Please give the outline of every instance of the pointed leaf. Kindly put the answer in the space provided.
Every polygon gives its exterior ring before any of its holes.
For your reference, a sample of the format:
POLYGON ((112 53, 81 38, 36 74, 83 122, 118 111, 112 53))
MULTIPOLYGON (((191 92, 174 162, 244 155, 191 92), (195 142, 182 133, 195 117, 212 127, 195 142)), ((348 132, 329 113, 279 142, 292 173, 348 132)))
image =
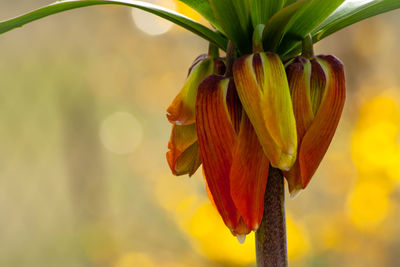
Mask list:
POLYGON ((291 23, 292 18, 294 17, 297 11, 303 7, 307 3, 304 1, 300 1, 293 4, 282 9, 275 14, 267 21, 263 35, 263 42, 265 51, 271 51, 273 52, 277 50, 278 46, 291 23))
POLYGON ((209 3, 208 0, 179 0, 179 1, 184 3, 195 10, 214 26, 218 29, 221 30, 221 29, 218 23, 209 3))
MULTIPOLYGON (((361 1, 346 1, 340 6, 320 25, 312 31, 313 42, 315 43, 336 32, 346 27, 363 20, 386 12, 400 8, 400 1, 396 0, 365 0, 361 1)), ((286 51, 282 51, 283 60, 293 57, 301 52, 301 42, 297 42, 296 45, 286 51)))
POLYGON ((230 176, 231 194, 234 202, 242 217, 245 224, 252 230, 257 230, 261 222, 264 209, 264 195, 267 182, 269 166, 269 162, 264 153, 256 135, 252 124, 244 112, 243 114, 239 135, 234 150, 232 168, 231 166, 230 176))
POLYGON ((83 0, 68 0, 66 1, 59 1, 15 18, 0 22, 0 34, 47 16, 65 11, 82 7, 97 5, 104 5, 108 4, 123 5, 138 8, 168 20, 184 28, 213 43, 225 51, 227 44, 227 40, 221 35, 185 16, 174 11, 152 4, 140 1, 128 0, 95 0, 91 1, 83 0))
POLYGON ((362 1, 346 1, 338 8, 318 27, 313 31, 313 40, 318 41, 335 32, 339 30, 357 22, 376 15, 400 8, 400 0, 364 0, 362 1))
POLYGON ((283 0, 267 1, 263 0, 248 0, 249 2, 251 17, 254 29, 257 25, 262 24, 266 24, 269 18, 273 16, 278 11, 283 8, 284 4, 285 1, 283 0))
POLYGON ((213 75, 203 81, 199 87, 196 105, 196 125, 199 145, 204 172, 208 186, 218 210, 226 225, 233 231, 238 225, 240 215, 238 214, 230 194, 230 189, 229 174, 232 162, 232 157, 236 134, 229 115, 225 100, 226 90, 228 89, 229 79, 221 76, 213 75))
POLYGON ((251 52, 251 35, 253 31, 249 30, 250 22, 249 17, 245 15, 245 10, 239 10, 239 6, 246 6, 242 3, 240 3, 241 0, 209 0, 209 2, 219 23, 229 38, 243 54, 251 52))
POLYGON ((289 26, 285 29, 284 37, 281 42, 279 46, 278 53, 281 54, 295 46, 297 42, 303 39, 313 30, 319 25, 336 9, 345 1, 343 0, 309 0, 302 8, 297 11, 290 21, 289 26))
POLYGON ((284 7, 285 5, 285 7, 296 2, 298 0, 286 0, 285 3, 284 7))

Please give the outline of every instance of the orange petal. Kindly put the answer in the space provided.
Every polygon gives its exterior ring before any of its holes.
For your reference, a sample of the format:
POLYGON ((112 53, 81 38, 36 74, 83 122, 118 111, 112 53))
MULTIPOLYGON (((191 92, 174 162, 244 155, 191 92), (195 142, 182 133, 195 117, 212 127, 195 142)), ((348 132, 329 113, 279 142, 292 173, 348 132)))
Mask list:
POLYGON ((239 135, 234 149, 233 160, 230 175, 231 195, 236 206, 242 217, 245 224, 252 230, 258 229, 263 215, 264 207, 264 195, 267 182, 269 166, 269 162, 263 151, 261 146, 255 133, 252 125, 245 113, 243 113, 243 117, 241 123, 239 135))
MULTIPOLYGON (((298 144, 301 144, 301 140, 312 123, 314 116, 310 96, 310 87, 311 65, 310 61, 307 59, 302 57, 298 57, 289 65, 288 65, 286 69, 289 85, 293 105, 293 109, 296 120, 296 124, 298 144)), ((298 159, 289 171, 284 173, 289 185, 289 190, 293 196, 302 189, 302 183, 299 163, 298 159)))
POLYGON ((239 133, 240 128, 240 124, 242 116, 242 105, 241 105, 233 79, 230 79, 228 86, 226 98, 227 105, 231 120, 231 121, 234 126, 235 132, 239 133))
POLYGON ((216 206, 225 223, 231 230, 235 229, 239 221, 239 216, 230 194, 230 190, 229 175, 232 162, 232 157, 236 134, 230 118, 227 106, 225 101, 225 97, 228 87, 229 79, 221 76, 212 75, 201 83, 199 87, 196 105, 196 121, 198 140, 205 177, 216 206))
POLYGON ((313 122, 304 137, 300 146, 299 157, 299 161, 301 173, 302 185, 303 190, 307 186, 312 176, 318 167, 330 144, 335 132, 341 116, 346 97, 345 80, 343 64, 333 56, 318 56, 316 60, 322 67, 326 75, 326 87, 320 105, 313 122))
POLYGON ((205 180, 206 185, 206 189, 207 195, 210 201, 213 206, 213 207, 217 209, 216 205, 210 190, 208 184, 207 185, 207 180, 204 173, 204 167, 203 170, 203 177, 205 180))
POLYGON ((200 165, 201 164, 200 155, 198 147, 197 140, 196 127, 194 123, 190 125, 181 126, 177 125, 173 125, 170 140, 168 146, 169 150, 167 153, 167 160, 172 171, 174 175, 180 175, 189 174, 189 176, 193 175, 200 165))
POLYGON ((265 153, 271 162, 272 166, 279 168, 283 170, 288 170, 295 162, 297 150, 297 145, 296 126, 290 94, 285 71, 282 63, 278 55, 268 52, 245 56, 240 58, 234 64, 233 71, 239 97, 259 139, 265 153))
POLYGON ((193 66, 187 79, 183 87, 179 93, 175 98, 172 103, 167 110, 167 117, 170 122, 174 124, 181 125, 187 125, 195 123, 195 106, 198 87, 201 82, 208 76, 212 74, 214 70, 214 59, 208 58, 193 66))

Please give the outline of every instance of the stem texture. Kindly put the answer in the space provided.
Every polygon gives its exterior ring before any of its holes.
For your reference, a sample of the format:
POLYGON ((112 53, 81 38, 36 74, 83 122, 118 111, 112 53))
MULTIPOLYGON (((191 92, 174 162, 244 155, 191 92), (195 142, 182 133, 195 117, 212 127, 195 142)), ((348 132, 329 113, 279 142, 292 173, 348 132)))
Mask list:
POLYGON ((256 247, 257 267, 287 267, 288 265, 286 234, 286 226, 284 202, 284 179, 280 170, 270 167, 269 175, 264 200, 264 209, 263 218, 260 226, 255 235, 256 237, 256 247))

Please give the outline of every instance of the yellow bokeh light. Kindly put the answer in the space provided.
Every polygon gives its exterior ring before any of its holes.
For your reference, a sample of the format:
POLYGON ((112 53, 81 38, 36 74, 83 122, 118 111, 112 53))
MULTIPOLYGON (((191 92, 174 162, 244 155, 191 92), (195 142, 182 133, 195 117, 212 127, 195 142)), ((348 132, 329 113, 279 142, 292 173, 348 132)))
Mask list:
MULTIPOLYGON (((169 31, 173 24, 165 19, 161 18, 149 13, 138 9, 132 9, 132 17, 135 24, 140 30, 147 34, 152 35, 160 35, 165 33, 169 31)), ((171 0, 149 0, 145 2, 147 2, 161 6, 172 10, 176 9, 175 1, 171 0)))
POLYGON ((381 185, 378 180, 369 180, 360 182, 355 188, 353 192, 347 200, 348 215, 351 221, 359 230, 368 231, 374 231, 377 227, 381 225, 388 215, 391 205, 389 198, 390 189, 389 191, 387 187, 381 185))
POLYGON ((205 199, 205 195, 200 195, 195 189, 195 179, 200 177, 193 177, 189 179, 185 177, 172 177, 166 174, 161 176, 156 181, 154 188, 154 192, 155 198, 162 207, 169 212, 168 214, 172 216, 176 223, 183 229, 186 227, 187 223, 192 217, 195 211, 205 199))
POLYGON ((189 224, 189 232, 191 236, 195 238, 195 246, 199 251, 201 253, 210 259, 218 263, 244 266, 255 262, 255 255, 254 234, 252 233, 248 235, 244 244, 239 244, 238 240, 232 236, 229 230, 224 224, 221 218, 216 210, 209 201, 201 205, 194 215, 189 224))
POLYGON ((353 135, 352 150, 353 160, 360 170, 364 172, 379 171, 384 172, 396 180, 400 180, 400 144, 399 140, 400 126, 400 106, 396 99, 397 94, 387 92, 365 104, 361 109, 360 116, 356 129, 353 135))
POLYGON ((369 169, 378 167, 387 168, 394 165, 397 160, 396 156, 398 155, 399 148, 396 144, 396 140, 399 129, 399 126, 388 122, 376 122, 376 124, 371 126, 364 130, 356 132, 353 137, 353 157, 355 162, 358 166, 367 168, 369 169))
POLYGON ((288 252, 288 256, 290 260, 295 260, 299 259, 303 257, 309 252, 310 248, 310 242, 308 238, 308 235, 305 229, 301 224, 297 223, 290 219, 289 215, 286 220, 287 228, 287 232, 288 252))
POLYGON ((101 125, 100 132, 100 138, 104 146, 109 150, 117 154, 128 154, 134 151, 141 142, 143 134, 141 125, 138 121, 132 114, 124 112, 117 112, 105 118, 101 125))
POLYGON ((126 254, 125 254, 119 259, 117 261, 114 266, 115 267, 139 267, 137 266, 144 267, 151 267, 156 266, 153 262, 150 257, 143 253, 135 252, 131 252, 126 254))

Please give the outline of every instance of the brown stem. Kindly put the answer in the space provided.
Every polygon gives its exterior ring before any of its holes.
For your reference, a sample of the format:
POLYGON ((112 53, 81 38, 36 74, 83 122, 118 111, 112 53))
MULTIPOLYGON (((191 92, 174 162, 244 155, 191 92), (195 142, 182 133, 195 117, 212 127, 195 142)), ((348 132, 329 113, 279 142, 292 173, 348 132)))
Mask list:
POLYGON ((256 233, 256 247, 257 267, 287 267, 288 265, 286 234, 286 225, 284 203, 284 179, 280 170, 271 167, 270 170, 264 200, 264 212, 262 221, 260 226, 256 233))
POLYGON ((226 70, 225 77, 232 77, 232 69, 236 56, 236 50, 235 46, 231 40, 229 40, 226 55, 226 70))

